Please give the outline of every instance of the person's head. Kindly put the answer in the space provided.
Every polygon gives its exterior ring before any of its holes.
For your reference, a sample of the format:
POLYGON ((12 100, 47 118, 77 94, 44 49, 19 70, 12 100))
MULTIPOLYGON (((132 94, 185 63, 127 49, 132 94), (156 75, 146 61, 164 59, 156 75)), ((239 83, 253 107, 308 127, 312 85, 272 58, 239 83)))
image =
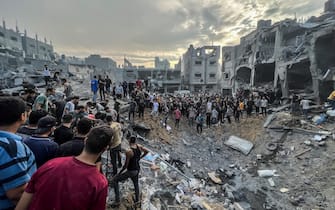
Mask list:
POLYGON ((79 96, 73 96, 71 99, 74 104, 78 104, 79 102, 79 96))
POLYGON ((82 118, 81 121, 80 119, 77 125, 77 131, 79 135, 87 135, 93 126, 93 124, 92 120, 86 118, 82 118))
POLYGON ((64 78, 62 79, 61 80, 62 85, 63 85, 68 81, 64 78))
POLYGON ((71 123, 72 123, 73 119, 73 116, 70 114, 65 114, 62 118, 62 122, 66 124, 71 123))
POLYGON ((107 80, 109 78, 107 74, 106 76, 107 80))
POLYGON ((106 121, 107 123, 111 123, 113 120, 113 119, 112 115, 107 115, 106 117, 106 121))
POLYGON ((95 80, 97 78, 95 74, 93 77, 95 80))
POLYGON ((97 126, 99 127, 92 128, 88 134, 87 137, 85 141, 84 151, 90 154, 93 154, 98 155, 105 151, 112 142, 113 140, 113 129, 107 126, 97 126))
POLYGON ((135 136, 131 136, 129 139, 129 143, 131 144, 135 144, 136 142, 136 137, 135 136))
POLYGON ((44 135, 49 136, 55 130, 56 122, 56 118, 53 117, 49 115, 43 117, 38 121, 37 126, 37 131, 36 129, 35 134, 40 135, 44 135))
POLYGON ((55 93, 55 89, 51 87, 50 87, 46 89, 46 94, 47 96, 52 95, 56 94, 55 93))
POLYGON ((101 75, 98 75, 98 78, 101 79, 102 78, 101 75))
POLYGON ((24 101, 18 97, 5 96, 1 96, 0 99, 0 127, 9 127, 14 126, 12 130, 17 130, 20 125, 25 122, 27 117, 26 110, 26 106, 24 101))
POLYGON ((31 112, 29 116, 29 125, 37 125, 38 121, 43 117, 49 114, 47 113, 49 112, 45 112, 47 111, 40 109, 42 110, 36 110, 31 112))

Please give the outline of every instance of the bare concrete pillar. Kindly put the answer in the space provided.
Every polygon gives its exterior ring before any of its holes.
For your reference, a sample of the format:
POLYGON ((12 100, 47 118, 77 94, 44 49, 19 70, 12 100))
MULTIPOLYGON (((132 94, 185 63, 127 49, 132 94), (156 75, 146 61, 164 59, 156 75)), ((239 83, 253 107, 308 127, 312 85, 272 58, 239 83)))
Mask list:
POLYGON ((310 47, 309 45, 308 51, 310 63, 310 70, 312 78, 313 90, 313 94, 316 99, 318 104, 320 103, 320 101, 319 94, 320 96, 319 87, 319 75, 318 71, 316 58, 315 51, 316 38, 317 37, 313 36, 310 42, 310 47))
POLYGON ((253 64, 251 69, 251 73, 250 80, 251 87, 255 87, 254 86, 255 80, 254 82, 255 78, 254 80, 255 76, 255 65, 253 64))

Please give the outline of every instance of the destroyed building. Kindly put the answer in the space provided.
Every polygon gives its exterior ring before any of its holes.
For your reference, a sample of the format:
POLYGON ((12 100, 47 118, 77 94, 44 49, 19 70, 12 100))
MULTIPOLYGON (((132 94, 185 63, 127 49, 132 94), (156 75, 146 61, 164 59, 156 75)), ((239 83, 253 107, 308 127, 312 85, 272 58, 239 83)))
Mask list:
POLYGON ((156 66, 157 58, 156 56, 155 61, 155 68, 147 68, 140 66, 133 66, 129 61, 125 59, 125 63, 122 68, 118 68, 114 74, 116 79, 117 75, 117 72, 121 72, 123 74, 119 77, 119 82, 125 81, 129 83, 134 83, 138 80, 141 80, 147 83, 149 89, 154 90, 161 93, 172 92, 180 89, 181 83, 181 72, 179 67, 174 69, 168 68, 168 61, 166 60, 160 61, 166 64, 156 66))
POLYGON ((227 46, 222 48, 223 60, 223 78, 222 86, 223 90, 235 92, 240 88, 252 90, 262 89, 281 90, 283 97, 288 97, 292 92, 299 93, 305 93, 316 99, 325 100, 334 87, 334 81, 333 76, 335 69, 335 0, 330 0, 325 3, 325 9, 323 14, 318 17, 312 17, 307 21, 302 23, 294 19, 288 19, 272 24, 270 20, 260 20, 257 25, 257 29, 240 39, 240 44, 235 46, 227 46))
POLYGON ((220 61, 220 46, 206 46, 199 48, 195 48, 191 44, 187 51, 182 57, 181 64, 182 80, 182 84, 184 88, 192 91, 196 91, 210 89, 217 89, 218 85, 218 82, 221 77, 221 73, 220 68, 221 68, 220 61))

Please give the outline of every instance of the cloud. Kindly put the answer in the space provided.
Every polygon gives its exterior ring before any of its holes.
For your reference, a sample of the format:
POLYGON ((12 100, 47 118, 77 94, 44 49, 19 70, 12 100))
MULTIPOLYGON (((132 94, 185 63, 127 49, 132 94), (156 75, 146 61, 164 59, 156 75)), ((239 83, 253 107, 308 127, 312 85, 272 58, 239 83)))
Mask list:
POLYGON ((109 56, 121 62, 124 54, 130 55, 139 64, 152 65, 153 57, 158 56, 172 59, 177 62, 179 56, 185 51, 189 44, 200 45, 218 44, 223 46, 237 44, 240 38, 255 29, 258 19, 271 19, 275 22, 287 18, 297 17, 318 15, 322 12, 324 1, 306 0, 122 0, 118 1, 104 0, 61 0, 53 1, 35 0, 31 1, 11 0, 1 0, 0 14, 14 27, 15 20, 18 20, 22 32, 24 27, 32 37, 37 32, 42 39, 46 37, 52 39, 56 50, 60 53, 65 53, 80 56, 86 56, 92 53, 99 53, 105 56, 109 56))

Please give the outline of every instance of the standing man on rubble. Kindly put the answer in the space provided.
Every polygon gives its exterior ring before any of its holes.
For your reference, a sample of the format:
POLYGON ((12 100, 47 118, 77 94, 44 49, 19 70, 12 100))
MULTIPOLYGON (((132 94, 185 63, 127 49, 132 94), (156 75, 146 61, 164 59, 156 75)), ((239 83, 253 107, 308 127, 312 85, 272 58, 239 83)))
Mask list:
POLYGON ((148 152, 150 151, 141 145, 136 143, 136 138, 137 137, 133 136, 129 138, 129 144, 130 148, 126 153, 126 160, 124 165, 120 172, 115 176, 112 178, 111 182, 114 187, 115 195, 115 201, 112 205, 112 207, 118 207, 120 204, 120 198, 119 185, 118 183, 125 180, 129 178, 131 178, 132 181, 134 185, 135 191, 135 205, 140 205, 139 190, 139 182, 138 184, 139 179, 140 163, 140 159, 147 155, 148 152))
POLYGON ((44 65, 43 75, 44 75, 45 84, 46 88, 48 85, 49 80, 50 82, 51 75, 50 70, 49 70, 47 65, 44 65))
POLYGON ((93 94, 92 100, 95 104, 97 99, 98 85, 98 81, 96 77, 95 75, 91 81, 91 90, 93 93, 93 94))

